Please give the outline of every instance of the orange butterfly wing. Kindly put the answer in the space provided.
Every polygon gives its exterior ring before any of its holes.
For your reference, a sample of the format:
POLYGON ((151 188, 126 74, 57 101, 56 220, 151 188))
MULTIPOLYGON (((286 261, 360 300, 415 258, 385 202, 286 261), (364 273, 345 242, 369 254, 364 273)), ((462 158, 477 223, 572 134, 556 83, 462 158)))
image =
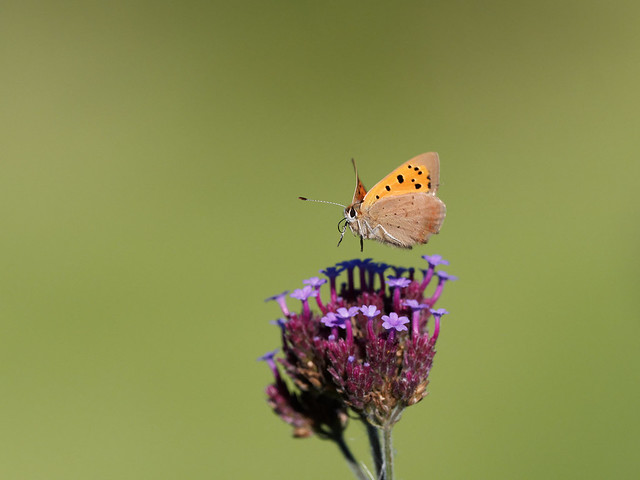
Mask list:
POLYGON ((432 152, 419 155, 404 163, 390 173, 367 192, 357 176, 356 171, 357 184, 356 191, 354 195, 354 201, 359 200, 358 196, 365 192, 363 199, 362 208, 370 207, 374 203, 382 198, 386 197, 411 193, 424 193, 435 195, 439 185, 439 158, 437 153, 432 152))

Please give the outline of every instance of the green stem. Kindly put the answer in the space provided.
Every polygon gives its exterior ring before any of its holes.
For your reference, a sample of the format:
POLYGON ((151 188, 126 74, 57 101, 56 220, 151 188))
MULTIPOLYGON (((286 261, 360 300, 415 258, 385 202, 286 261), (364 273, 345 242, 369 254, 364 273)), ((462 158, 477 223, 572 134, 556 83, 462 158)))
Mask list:
POLYGON ((387 424, 382 428, 383 450, 383 461, 384 475, 382 478, 385 480, 393 480, 393 457, 392 438, 391 433, 392 429, 392 425, 387 424))
POLYGON ((359 480, 369 480, 371 479, 367 476, 358 463, 350 450, 347 445, 342 434, 334 438, 349 467, 355 476, 359 480))

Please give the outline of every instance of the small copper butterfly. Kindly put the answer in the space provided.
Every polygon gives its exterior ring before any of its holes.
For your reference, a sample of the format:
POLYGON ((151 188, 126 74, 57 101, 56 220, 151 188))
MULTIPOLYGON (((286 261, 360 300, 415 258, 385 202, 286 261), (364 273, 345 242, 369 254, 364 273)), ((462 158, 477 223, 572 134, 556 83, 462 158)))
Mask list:
MULTIPOLYGON (((352 202, 347 206, 336 204, 344 207, 344 217, 339 224, 341 235, 339 245, 348 226, 354 235, 359 236, 362 250, 363 239, 373 239, 392 246, 410 249, 414 245, 427 243, 430 236, 439 232, 446 213, 446 206, 436 195, 439 184, 439 158, 437 153, 429 152, 417 156, 399 166, 375 185, 368 192, 359 178, 354 160, 352 160, 356 174, 356 186, 352 202)), ((303 200, 310 200, 304 197, 298 197, 303 200)))

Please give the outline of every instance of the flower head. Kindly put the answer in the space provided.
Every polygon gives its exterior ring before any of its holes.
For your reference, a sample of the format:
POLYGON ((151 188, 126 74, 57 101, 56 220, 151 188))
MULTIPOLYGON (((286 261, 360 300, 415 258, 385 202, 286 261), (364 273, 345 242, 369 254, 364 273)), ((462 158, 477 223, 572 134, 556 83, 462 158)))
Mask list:
MULTIPOLYGON (((374 426, 393 424, 399 417, 402 409, 419 401, 425 396, 429 373, 435 353, 435 345, 440 327, 440 318, 446 311, 433 308, 446 282, 455 277, 438 271, 437 295, 425 298, 424 293, 428 279, 413 280, 414 269, 405 269, 371 261, 371 259, 346 261, 321 271, 329 281, 315 277, 304 280, 304 287, 294 291, 290 296, 303 302, 299 313, 289 312, 277 324, 282 330, 282 355, 277 364, 292 382, 278 381, 268 389, 269 403, 280 416, 294 427, 294 434, 301 436, 313 433, 326 436, 328 432, 341 432, 345 412, 350 409, 374 426), (397 275, 407 272, 410 278, 395 276, 384 278, 384 271, 393 267, 397 275), (319 419, 313 411, 320 409, 319 402, 332 406, 319 419), (326 304, 319 301, 322 288, 329 288, 330 299, 326 304), (315 295, 317 308, 313 307, 307 300, 315 295)), ((432 277, 436 276, 433 266, 445 263, 440 256, 428 257, 432 277)), ((285 293, 271 298, 283 306, 285 293)), ((273 354, 267 354, 264 359, 274 365, 273 354)))

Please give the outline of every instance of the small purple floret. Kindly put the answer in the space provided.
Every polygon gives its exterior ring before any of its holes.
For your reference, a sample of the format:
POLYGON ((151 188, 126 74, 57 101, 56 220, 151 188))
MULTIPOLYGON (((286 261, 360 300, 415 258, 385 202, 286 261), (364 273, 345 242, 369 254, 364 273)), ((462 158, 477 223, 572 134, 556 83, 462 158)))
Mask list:
POLYGON ((265 299, 265 302, 274 300, 277 301, 282 298, 286 297, 286 296, 289 292, 289 290, 287 290, 281 293, 270 297, 265 299))
POLYGON ((376 273, 384 273, 389 267, 389 265, 383 262, 380 262, 372 265, 371 269, 372 267, 376 273))
POLYGON ((328 312, 323 318, 322 316, 321 322, 326 326, 332 328, 336 327, 345 328, 346 319, 338 315, 333 312, 328 312))
POLYGON ((410 285, 411 281, 407 278, 399 277, 400 278, 396 277, 389 276, 388 279, 387 284, 390 288, 397 287, 404 288, 410 285))
POLYGON ((458 277, 453 275, 447 274, 447 273, 443 271, 439 271, 435 274, 441 279, 439 280, 448 281, 454 281, 458 279, 458 277))
POLYGON ((402 276, 402 274, 408 270, 406 267, 403 267, 391 266, 395 274, 395 277, 398 278, 402 276))
POLYGON ((405 324, 410 322, 409 321, 408 317, 404 316, 398 317, 398 314, 395 312, 391 312, 388 316, 383 314, 382 318, 383 322, 382 326, 387 330, 394 329, 397 331, 407 331, 408 329, 405 324))
POLYGON ((311 278, 304 280, 303 279, 303 284, 308 285, 314 288, 318 288, 322 285, 328 282, 327 281, 326 279, 322 279, 318 277, 311 277, 311 278))
POLYGON ((345 320, 347 320, 356 315, 360 310, 358 307, 352 307, 348 308, 343 307, 339 308, 338 308, 336 312, 337 316, 345 320))
POLYGON ((429 308, 429 305, 420 303, 417 300, 413 299, 408 299, 410 300, 405 300, 403 303, 404 306, 408 307, 413 310, 420 310, 429 308))
POLYGON ((309 285, 307 285, 301 289, 297 289, 292 293, 291 293, 290 297, 303 301, 307 300, 310 297, 314 297, 318 295, 318 292, 309 285))
POLYGON ((280 350, 279 348, 272 351, 266 353, 257 359, 257 361, 268 361, 266 362, 272 361, 275 356, 279 351, 280 350))
POLYGON ((336 278, 340 275, 344 268, 328 267, 326 269, 320 270, 320 272, 329 278, 336 278))
POLYGON ((347 260, 337 263, 337 265, 347 269, 353 268, 358 265, 361 261, 360 259, 353 259, 351 260, 347 260))
POLYGON ((381 312, 376 305, 365 305, 359 308, 362 314, 369 318, 373 318, 380 314, 381 312))
POLYGON ((286 324, 286 319, 282 318, 277 318, 279 319, 270 321, 270 324, 275 325, 276 325, 282 329, 284 329, 286 324))
POLYGON ((282 311, 285 316, 289 317, 290 313, 286 304, 286 296, 289 292, 288 290, 281 293, 265 299, 265 302, 270 301, 276 301, 280 307, 282 311))
POLYGON ((423 255, 422 258, 426 260, 432 268, 440 264, 445 265, 449 265, 449 261, 444 259, 441 255, 436 254, 431 256, 427 255, 423 255))

